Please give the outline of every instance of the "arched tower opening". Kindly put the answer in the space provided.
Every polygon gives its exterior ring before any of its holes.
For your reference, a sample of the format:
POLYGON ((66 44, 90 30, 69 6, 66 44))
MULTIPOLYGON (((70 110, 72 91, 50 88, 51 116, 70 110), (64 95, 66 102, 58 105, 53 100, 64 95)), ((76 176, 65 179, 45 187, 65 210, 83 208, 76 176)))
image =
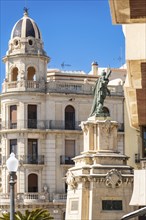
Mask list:
POLYGON ((35 82, 36 78, 36 71, 34 67, 28 67, 27 72, 27 80, 32 80, 33 81, 34 80, 35 82))
POLYGON ((11 81, 17 81, 18 77, 18 68, 16 67, 15 66, 12 70, 11 81))

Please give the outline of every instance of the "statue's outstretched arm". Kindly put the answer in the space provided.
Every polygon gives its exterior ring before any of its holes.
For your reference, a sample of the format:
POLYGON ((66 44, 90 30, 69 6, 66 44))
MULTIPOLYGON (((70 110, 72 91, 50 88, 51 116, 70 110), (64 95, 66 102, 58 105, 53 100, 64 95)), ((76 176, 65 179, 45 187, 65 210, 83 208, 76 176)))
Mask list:
POLYGON ((107 80, 111 74, 112 70, 111 72, 111 69, 109 69, 106 75, 107 80))

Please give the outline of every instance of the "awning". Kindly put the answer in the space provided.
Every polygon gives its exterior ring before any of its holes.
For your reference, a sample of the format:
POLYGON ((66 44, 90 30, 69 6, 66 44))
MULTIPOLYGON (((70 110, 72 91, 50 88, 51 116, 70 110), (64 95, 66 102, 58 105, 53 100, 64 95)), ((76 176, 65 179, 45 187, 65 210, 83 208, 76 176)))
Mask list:
POLYGON ((122 220, 127 220, 135 217, 140 216, 146 215, 146 207, 140 209, 125 215, 120 219, 122 220))
POLYGON ((130 205, 137 206, 146 206, 146 170, 134 170, 134 187, 132 197, 130 203, 130 205))

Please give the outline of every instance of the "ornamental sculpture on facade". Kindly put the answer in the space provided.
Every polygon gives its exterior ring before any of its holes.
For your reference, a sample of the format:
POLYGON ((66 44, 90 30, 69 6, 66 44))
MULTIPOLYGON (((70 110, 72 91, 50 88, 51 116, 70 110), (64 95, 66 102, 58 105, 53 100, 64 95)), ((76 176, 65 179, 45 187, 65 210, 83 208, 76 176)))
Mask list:
POLYGON ((71 171, 68 171, 66 175, 67 179, 66 177, 66 182, 72 189, 76 189, 77 187, 77 183, 75 179, 75 177, 71 171))
POLYGON ((114 169, 113 169, 109 171, 106 177, 106 182, 105 182, 107 187, 115 188, 120 187, 120 186, 122 183, 122 178, 121 174, 118 170, 114 169))

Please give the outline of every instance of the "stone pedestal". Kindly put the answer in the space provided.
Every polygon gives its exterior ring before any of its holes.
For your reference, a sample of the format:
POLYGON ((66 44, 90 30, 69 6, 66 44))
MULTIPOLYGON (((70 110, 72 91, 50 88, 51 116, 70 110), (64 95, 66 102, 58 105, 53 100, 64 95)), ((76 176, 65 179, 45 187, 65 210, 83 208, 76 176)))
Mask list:
POLYGON ((132 192, 133 176, 133 172, 132 168, 127 165, 128 157, 117 152, 117 129, 118 125, 116 121, 111 121, 110 118, 95 118, 91 117, 86 122, 82 122, 81 125, 83 131, 84 141, 84 151, 78 156, 73 159, 75 162, 75 166, 69 169, 67 173, 67 177, 66 181, 68 185, 67 201, 66 212, 66 220, 115 220, 120 219, 123 215, 133 211, 133 207, 130 207, 129 204, 131 198, 132 192))
POLYGON ((84 133, 84 150, 85 152, 89 151, 93 151, 97 152, 102 151, 116 151, 117 145, 117 131, 118 123, 109 119, 98 118, 97 120, 93 118, 89 118, 88 121, 84 122, 81 122, 81 126, 84 133))

